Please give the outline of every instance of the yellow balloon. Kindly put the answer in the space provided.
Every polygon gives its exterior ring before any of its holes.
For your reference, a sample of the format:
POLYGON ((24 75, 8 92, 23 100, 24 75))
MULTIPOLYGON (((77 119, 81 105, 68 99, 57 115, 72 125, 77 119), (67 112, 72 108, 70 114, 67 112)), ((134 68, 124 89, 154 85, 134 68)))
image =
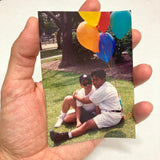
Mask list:
POLYGON ((77 30, 77 38, 80 44, 84 47, 96 53, 99 53, 99 34, 98 30, 94 27, 90 26, 87 22, 83 21, 85 22, 81 22, 78 27, 77 30))
POLYGON ((96 11, 79 11, 80 16, 89 24, 94 27, 96 27, 98 24, 100 19, 101 13, 102 12, 96 11))

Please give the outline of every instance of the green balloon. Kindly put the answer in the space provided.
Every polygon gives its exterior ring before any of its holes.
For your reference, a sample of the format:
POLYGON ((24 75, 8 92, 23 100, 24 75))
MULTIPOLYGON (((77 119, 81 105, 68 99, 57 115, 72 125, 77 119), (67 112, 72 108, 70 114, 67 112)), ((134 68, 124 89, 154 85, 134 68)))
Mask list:
POLYGON ((130 30, 131 26, 131 13, 128 11, 114 11, 116 12, 112 12, 111 17, 110 24, 111 22, 111 27, 112 31, 117 38, 118 39, 122 39, 127 33, 130 30))

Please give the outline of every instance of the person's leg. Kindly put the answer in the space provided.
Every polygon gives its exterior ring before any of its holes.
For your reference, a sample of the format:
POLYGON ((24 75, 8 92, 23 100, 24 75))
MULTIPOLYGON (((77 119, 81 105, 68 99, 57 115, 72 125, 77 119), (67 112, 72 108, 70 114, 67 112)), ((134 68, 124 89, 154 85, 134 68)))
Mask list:
POLYGON ((67 123, 72 123, 76 122, 76 113, 75 112, 73 113, 67 114, 64 119, 64 122, 67 123))
POLYGON ((64 99, 62 106, 62 111, 63 113, 67 113, 71 106, 73 106, 71 107, 75 109, 76 105, 76 102, 74 98, 72 97, 74 96, 66 96, 64 99))
MULTIPOLYGON (((84 109, 82 107, 80 108, 81 110, 81 114, 80 119, 81 123, 83 123, 93 118, 94 117, 96 116, 92 114, 93 113, 88 112, 84 109)), ((76 112, 72 112, 74 113, 70 113, 65 116, 64 121, 66 123, 72 123, 76 122, 76 112)))
POLYGON ((71 131, 71 137, 75 137, 79 136, 83 134, 88 130, 98 128, 94 120, 92 119, 91 119, 87 121, 82 124, 82 126, 79 126, 81 127, 75 129, 71 131))
POLYGON ((83 125, 78 128, 75 129, 70 132, 60 133, 59 133, 52 131, 54 130, 50 131, 50 137, 53 142, 54 140, 54 143, 60 143, 67 140, 72 138, 75 137, 79 136, 85 133, 87 130, 92 129, 98 128, 96 124, 93 119, 88 120, 87 122, 83 123, 83 125))
POLYGON ((73 96, 66 96, 64 99, 62 106, 62 108, 60 116, 59 115, 58 120, 56 124, 55 123, 55 128, 57 128, 61 126, 65 118, 67 113, 71 106, 75 109, 76 105, 76 101, 74 100, 73 96))

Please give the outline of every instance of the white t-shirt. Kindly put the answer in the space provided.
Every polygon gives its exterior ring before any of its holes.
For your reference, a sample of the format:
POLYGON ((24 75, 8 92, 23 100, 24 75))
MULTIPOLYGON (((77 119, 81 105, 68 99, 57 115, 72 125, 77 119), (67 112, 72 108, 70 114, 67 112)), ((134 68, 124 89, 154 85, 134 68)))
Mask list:
POLYGON ((117 91, 113 85, 108 82, 105 82, 104 84, 97 89, 95 91, 89 98, 95 105, 99 106, 100 110, 101 108, 101 113, 106 111, 117 110, 121 110, 121 108, 118 95, 117 91))
MULTIPOLYGON (((83 103, 77 100, 76 99, 76 103, 77 107, 83 107, 86 111, 90 112, 94 112, 96 107, 95 104, 91 103, 87 104, 83 104, 83 103)), ((95 87, 93 85, 92 88, 89 94, 87 95, 85 95, 85 92, 84 88, 80 89, 78 93, 79 96, 86 98, 91 96, 94 92, 95 91, 95 87)))

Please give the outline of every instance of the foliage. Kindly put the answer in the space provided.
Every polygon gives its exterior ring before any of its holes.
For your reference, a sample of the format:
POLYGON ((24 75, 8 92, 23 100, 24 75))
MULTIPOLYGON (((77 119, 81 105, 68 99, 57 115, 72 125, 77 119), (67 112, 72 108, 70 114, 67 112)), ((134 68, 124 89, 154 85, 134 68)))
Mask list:
POLYGON ((39 29, 40 37, 44 31, 45 26, 44 25, 45 20, 46 18, 45 14, 44 14, 40 12, 38 12, 39 24, 39 29))
POLYGON ((53 19, 49 17, 44 13, 43 12, 39 12, 38 14, 39 18, 39 25, 40 31, 40 35, 42 35, 42 33, 45 33, 45 35, 52 36, 52 34, 58 31, 58 28, 53 19))
POLYGON ((59 30, 58 29, 58 28, 53 20, 49 21, 48 20, 45 24, 45 26, 44 31, 46 35, 51 35, 59 30))
POLYGON ((72 34, 73 49, 73 53, 75 62, 79 64, 83 63, 87 63, 88 62, 93 58, 93 54, 95 54, 93 52, 85 48, 79 43, 77 39, 76 34, 74 31, 72 34))
POLYGON ((127 33, 125 37, 122 38, 122 42, 126 51, 127 51, 129 55, 132 55, 132 30, 130 29, 128 33, 127 33))
POLYGON ((107 30, 107 32, 111 34, 113 37, 115 41, 115 48, 113 56, 118 58, 122 58, 121 57, 122 52, 127 51, 128 54, 131 55, 132 55, 132 30, 130 29, 126 35, 121 39, 120 40, 116 38, 114 34, 111 29, 111 28, 110 24, 107 30))

